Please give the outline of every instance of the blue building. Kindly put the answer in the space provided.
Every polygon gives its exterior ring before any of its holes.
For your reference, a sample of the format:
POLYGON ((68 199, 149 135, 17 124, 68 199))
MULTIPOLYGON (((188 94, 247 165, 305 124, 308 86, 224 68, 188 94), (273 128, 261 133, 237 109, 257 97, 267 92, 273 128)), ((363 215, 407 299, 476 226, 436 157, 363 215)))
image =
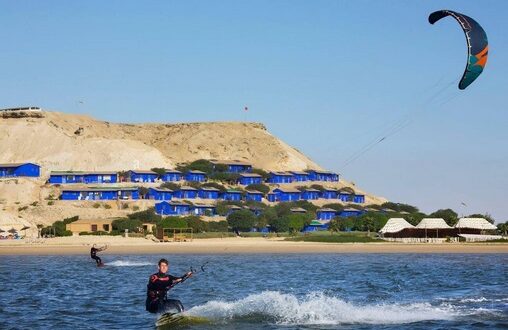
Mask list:
POLYGON ((148 198, 154 200, 171 200, 173 196, 173 192, 171 189, 157 188, 149 188, 148 198))
POLYGON ((346 191, 339 191, 338 195, 338 199, 339 199, 344 202, 348 202, 352 201, 352 194, 350 192, 346 191))
POLYGON ((240 191, 232 190, 227 190, 227 191, 222 193, 221 196, 222 199, 229 201, 241 201, 242 199, 242 194, 240 191))
POLYGON ((156 214, 163 215, 175 216, 184 215, 189 215, 191 211, 191 207, 190 205, 186 203, 173 201, 168 202, 166 201, 162 201, 164 202, 156 203, 155 206, 155 210, 156 214))
POLYGON ((321 193, 321 198, 326 199, 337 199, 338 195, 338 194, 337 190, 329 188, 325 188, 321 193))
POLYGON ((267 200, 270 202, 277 202, 278 194, 276 194, 276 193, 272 191, 267 194, 267 200))
POLYGON ((268 183, 279 184, 292 183, 293 181, 293 174, 285 172, 269 172, 269 177, 267 181, 268 183))
POLYGON ((358 210, 353 208, 347 208, 340 212, 339 215, 341 217, 353 217, 360 216, 363 212, 362 210, 358 210))
POLYGON ((61 199, 64 200, 135 200, 139 199, 139 192, 138 188, 134 187, 90 187, 86 188, 67 188, 62 190, 61 199))
POLYGON ((329 208, 321 208, 323 209, 318 209, 316 212, 316 216, 318 220, 331 220, 337 215, 337 211, 333 209, 329 208))
POLYGON ((339 175, 335 173, 327 171, 315 170, 310 170, 308 171, 310 180, 315 181, 336 182, 340 181, 339 180, 339 175))
POLYGON ((192 213, 196 215, 202 216, 203 215, 208 216, 212 216, 216 215, 216 209, 214 205, 200 204, 196 203, 192 206, 191 211, 192 213))
POLYGON ((353 202, 356 203, 365 203, 365 195, 361 194, 355 194, 354 197, 353 202))
POLYGON ((301 193, 301 199, 306 200, 315 200, 319 199, 320 195, 320 190, 315 189, 311 188, 308 188, 301 193))
POLYGON ((293 181, 296 182, 303 182, 310 181, 309 173, 302 171, 290 171, 290 172, 293 176, 293 181))
POLYGON ((163 175, 162 180, 162 181, 167 182, 174 182, 181 181, 183 176, 182 172, 175 170, 166 170, 166 173, 163 175))
POLYGON ((188 181, 202 182, 206 181, 206 173, 201 171, 195 170, 190 170, 192 171, 188 171, 185 175, 185 180, 188 181))
POLYGON ((40 165, 33 163, 11 163, 9 164, 0 164, 0 177, 40 177, 40 165))
POLYGON ((263 197, 263 193, 258 191, 251 190, 246 192, 246 201, 254 201, 261 202, 263 197))
POLYGON ((156 181, 158 177, 158 174, 152 171, 148 170, 130 170, 129 173, 130 181, 133 182, 144 182, 142 183, 152 182, 152 183, 156 181))
POLYGON ((262 176, 258 174, 254 173, 241 173, 238 181, 240 185, 260 184, 262 183, 262 176))
POLYGON ((84 183, 85 181, 85 172, 77 171, 52 171, 49 178, 48 182, 52 184, 65 184, 84 183))
POLYGON ((216 188, 210 187, 202 187, 198 192, 198 197, 204 199, 219 199, 219 196, 220 190, 216 188))
POLYGON ((187 186, 181 186, 180 189, 173 192, 173 197, 181 199, 194 199, 198 197, 198 190, 195 188, 187 186))
POLYGON ((296 201, 300 200, 301 194, 302 193, 298 190, 293 188, 275 188, 272 192, 276 194, 276 201, 283 202, 296 201))
POLYGON ((211 161, 212 164, 217 165, 223 165, 227 166, 227 171, 231 173, 248 173, 252 172, 252 166, 251 164, 239 161, 235 161, 235 160, 231 161, 227 160, 228 161, 211 161))

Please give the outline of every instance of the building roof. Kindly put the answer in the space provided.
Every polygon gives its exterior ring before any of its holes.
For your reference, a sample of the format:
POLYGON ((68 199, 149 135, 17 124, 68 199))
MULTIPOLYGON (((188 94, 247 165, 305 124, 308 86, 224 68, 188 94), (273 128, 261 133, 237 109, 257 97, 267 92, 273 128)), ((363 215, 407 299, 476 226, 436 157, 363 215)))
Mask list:
POLYGON ((420 221, 420 222, 416 227, 416 228, 437 229, 450 229, 451 227, 441 218, 425 218, 420 221))
POLYGON ((323 226, 323 223, 319 222, 321 221, 316 220, 312 220, 309 225, 312 226, 323 226))
POLYGON ((405 219, 401 218, 390 218, 385 225, 379 232, 382 233, 395 233, 407 228, 414 228, 414 226, 407 222, 405 219))
POLYGON ((269 174, 280 176, 293 176, 293 174, 291 173, 286 172, 282 172, 270 171, 269 174))
POLYGON ((167 202, 165 201, 161 203, 167 203, 172 206, 186 206, 190 207, 191 205, 187 204, 189 203, 175 201, 171 201, 167 202))
POLYGON ((226 207, 229 208, 231 210, 241 210, 242 208, 242 207, 235 205, 230 205, 226 207))
POLYGON ((273 191, 278 190, 281 192, 286 193, 301 193, 298 189, 294 188, 286 187, 280 187, 273 189, 273 191))
POLYGON ((346 208, 342 211, 351 212, 361 212, 362 210, 357 209, 353 208, 346 208))
POLYGON ((50 175, 74 175, 78 174, 83 175, 105 174, 106 175, 117 175, 117 172, 115 171, 52 171, 51 170, 50 175))
POLYGON ((220 191, 219 189, 212 187, 201 187, 200 190, 205 191, 220 191))
POLYGON ((166 173, 175 173, 180 174, 183 172, 176 170, 166 169, 166 173))
POLYGON ((322 208, 320 209, 319 209, 315 212, 337 212, 337 210, 329 208, 322 208))
POLYGON ((309 172, 314 172, 318 174, 328 174, 332 175, 333 173, 333 175, 337 174, 330 171, 322 170, 309 170, 309 172))
POLYGON ((91 192, 96 191, 134 191, 138 190, 138 187, 85 187, 83 188, 74 187, 70 188, 65 188, 61 190, 64 191, 79 191, 77 192, 87 191, 91 192))
POLYGON ((461 217, 455 226, 455 228, 468 228, 472 229, 489 230, 493 230, 497 229, 497 227, 486 220, 487 219, 481 218, 462 218, 461 217))
POLYGON ((186 173, 190 174, 188 173, 193 174, 202 174, 206 175, 206 173, 202 171, 198 170, 191 170, 186 173))
POLYGON ((297 175, 309 175, 309 173, 302 171, 288 171, 291 173, 297 175))
POLYGON ((259 194, 263 195, 263 192, 262 192, 255 190, 247 190, 246 192, 249 194, 259 194))
POLYGON ((303 191, 305 192, 320 192, 320 190, 312 188, 308 188, 303 191))
POLYGON ((189 190, 196 191, 199 190, 193 187, 187 186, 186 186, 182 186, 178 189, 181 190, 189 190))
POLYGON ((132 170, 128 171, 131 172, 139 174, 152 174, 156 175, 157 173, 153 171, 149 170, 132 170))
POLYGON ((41 166, 35 163, 27 162, 25 163, 8 163, 0 164, 0 167, 6 168, 13 167, 18 167, 23 165, 30 164, 38 166, 41 166))
POLYGON ((261 178, 262 176, 260 174, 254 173, 240 173, 240 176, 243 177, 254 177, 258 178, 257 177, 261 178))
POLYGON ((300 207, 296 207, 294 208, 290 208, 290 211, 293 212, 301 213, 305 213, 308 211, 305 209, 300 207))
POLYGON ((148 188, 154 190, 158 192, 173 192, 173 190, 166 188, 148 188))
POLYGON ((114 220, 118 220, 115 218, 113 219, 79 219, 68 224, 111 224, 114 220))
POLYGON ((349 195, 354 194, 352 192, 348 191, 340 191, 337 193, 341 194, 345 194, 349 195))
POLYGON ((215 205, 200 203, 194 203, 193 205, 194 207, 207 208, 215 208, 215 205))
POLYGON ((235 190, 229 189, 231 190, 227 190, 226 193, 237 193, 241 194, 241 191, 235 190))
POLYGON ((25 106, 27 107, 22 107, 8 108, 4 108, 0 109, 0 111, 36 111, 41 111, 41 109, 40 107, 32 106, 25 106))

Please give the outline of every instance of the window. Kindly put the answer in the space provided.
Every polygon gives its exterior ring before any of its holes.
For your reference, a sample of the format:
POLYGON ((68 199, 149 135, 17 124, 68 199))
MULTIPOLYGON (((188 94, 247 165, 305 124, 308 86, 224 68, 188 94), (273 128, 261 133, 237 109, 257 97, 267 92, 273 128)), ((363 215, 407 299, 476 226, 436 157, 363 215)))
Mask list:
POLYGON ((97 230, 97 225, 96 224, 92 224, 91 226, 91 230, 92 232, 96 232, 97 230))
POLYGON ((103 230, 107 232, 109 232, 110 228, 109 224, 103 224, 103 230))

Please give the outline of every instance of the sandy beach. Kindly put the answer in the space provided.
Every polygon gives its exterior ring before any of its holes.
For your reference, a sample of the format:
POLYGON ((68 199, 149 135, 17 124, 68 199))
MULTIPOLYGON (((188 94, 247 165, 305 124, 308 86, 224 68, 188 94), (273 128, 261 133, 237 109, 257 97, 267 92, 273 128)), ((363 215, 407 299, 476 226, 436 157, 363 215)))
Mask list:
POLYGON ((91 243, 108 244, 109 248, 103 254, 162 254, 166 253, 175 254, 238 254, 261 253, 296 253, 300 254, 311 253, 444 253, 508 253, 508 243, 458 243, 424 244, 382 243, 322 243, 285 241, 281 238, 270 239, 260 238, 235 238, 195 239, 189 242, 180 242, 158 243, 142 238, 104 237, 97 236, 91 237, 81 236, 79 237, 64 237, 47 239, 42 243, 27 243, 23 241, 0 241, 0 255, 45 255, 88 254, 91 243))

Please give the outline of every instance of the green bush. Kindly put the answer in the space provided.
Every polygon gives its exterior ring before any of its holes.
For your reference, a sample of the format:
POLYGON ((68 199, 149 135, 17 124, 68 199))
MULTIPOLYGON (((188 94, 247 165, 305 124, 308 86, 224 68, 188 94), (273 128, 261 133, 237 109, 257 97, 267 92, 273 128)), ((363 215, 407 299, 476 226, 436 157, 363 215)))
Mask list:
POLYGON ((182 218, 178 217, 167 217, 160 220, 157 223, 157 227, 160 228, 188 228, 187 222, 182 218))
POLYGON ((112 225, 112 229, 120 232, 124 232, 126 228, 127 229, 131 232, 138 232, 142 226, 142 222, 137 219, 133 219, 126 218, 122 219, 118 219, 113 221, 112 225))
POLYGON ((230 227, 231 227, 235 230, 244 231, 248 231, 256 225, 257 221, 256 217, 251 211, 247 210, 240 210, 231 213, 227 218, 227 221, 230 227))
POLYGON ((93 206, 93 208, 97 208, 95 209, 100 208, 101 204, 99 203, 94 203, 93 206))
POLYGON ((262 184, 251 184, 247 186, 244 188, 248 191, 251 190, 255 190, 263 193, 266 194, 270 191, 270 187, 268 185, 262 184))
POLYGON ((54 205, 55 202, 53 200, 49 200, 47 203, 48 206, 54 205))
POLYGON ((19 207, 18 210, 18 212, 24 211, 24 210, 28 209, 28 206, 22 206, 24 207, 19 207))
POLYGON ((106 209, 110 209, 113 207, 111 205, 107 204, 105 204, 104 207, 106 209))

